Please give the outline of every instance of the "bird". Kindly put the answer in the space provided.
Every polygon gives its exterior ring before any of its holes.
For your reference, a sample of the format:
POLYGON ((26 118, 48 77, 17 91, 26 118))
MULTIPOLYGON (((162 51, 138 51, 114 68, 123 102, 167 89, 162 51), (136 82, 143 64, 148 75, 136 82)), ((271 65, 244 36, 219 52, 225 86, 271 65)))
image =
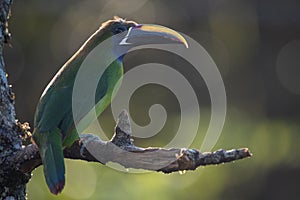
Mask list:
POLYGON ((43 166, 44 176, 48 187, 51 193, 55 195, 62 192, 65 185, 65 169, 63 149, 69 147, 79 139, 79 135, 92 121, 92 119, 87 119, 80 130, 76 128, 81 122, 91 108, 83 109, 80 115, 82 120, 74 120, 72 112, 72 95, 75 79, 82 63, 92 50, 109 38, 113 38, 108 46, 102 47, 104 52, 108 55, 114 57, 114 60, 108 67, 103 65, 101 61, 94 65, 88 66, 90 68, 106 68, 98 82, 95 97, 95 103, 97 118, 110 103, 113 97, 112 93, 117 84, 118 80, 123 76, 123 58, 127 51, 134 47, 141 45, 167 43, 173 43, 182 44, 187 47, 187 42, 183 36, 177 32, 169 28, 160 25, 150 24, 140 24, 136 22, 123 19, 119 17, 115 17, 101 24, 101 25, 60 69, 49 83, 42 94, 38 102, 34 118, 34 126, 32 142, 38 147, 43 166), (119 52, 125 52, 124 55, 119 55, 119 52))

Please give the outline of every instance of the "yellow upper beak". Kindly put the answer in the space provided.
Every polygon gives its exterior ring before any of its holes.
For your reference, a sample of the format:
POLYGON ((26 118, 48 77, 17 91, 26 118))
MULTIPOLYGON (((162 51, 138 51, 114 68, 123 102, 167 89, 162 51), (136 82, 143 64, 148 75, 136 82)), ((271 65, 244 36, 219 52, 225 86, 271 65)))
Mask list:
POLYGON ((137 46, 135 45, 154 44, 166 44, 175 43, 184 44, 188 49, 188 44, 184 37, 182 35, 175 31, 169 28, 163 26, 151 24, 143 24, 133 27, 129 28, 129 29, 125 37, 121 42, 120 45, 126 45, 131 44, 137 46))

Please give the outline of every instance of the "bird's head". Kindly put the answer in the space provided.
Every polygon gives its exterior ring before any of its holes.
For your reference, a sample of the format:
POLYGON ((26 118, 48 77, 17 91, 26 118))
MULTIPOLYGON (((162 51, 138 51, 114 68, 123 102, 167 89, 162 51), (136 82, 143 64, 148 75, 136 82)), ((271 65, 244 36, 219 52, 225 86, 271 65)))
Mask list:
POLYGON ((99 29, 106 33, 106 38, 112 37, 113 45, 113 51, 117 54, 121 52, 126 52, 130 49, 137 46, 141 45, 154 44, 168 44, 175 43, 182 44, 188 47, 187 41, 184 38, 184 37, 177 32, 169 28, 160 25, 150 24, 139 24, 133 21, 128 21, 118 17, 116 17, 112 20, 109 20, 102 24, 101 28, 99 29))

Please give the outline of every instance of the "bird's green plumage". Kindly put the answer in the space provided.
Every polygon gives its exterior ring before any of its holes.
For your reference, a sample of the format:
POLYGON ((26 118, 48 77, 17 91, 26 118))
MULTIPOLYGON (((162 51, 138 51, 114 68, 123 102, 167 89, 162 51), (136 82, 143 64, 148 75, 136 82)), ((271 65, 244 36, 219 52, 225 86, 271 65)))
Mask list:
MULTIPOLYGON (((97 31, 59 71, 53 79, 48 85, 41 97, 36 111, 34 123, 35 127, 33 137, 35 142, 39 147, 44 166, 44 172, 47 183, 52 193, 56 194, 61 191, 64 184, 64 177, 65 171, 62 150, 64 147, 71 146, 73 142, 77 140, 79 136, 73 120, 72 109, 72 94, 75 78, 82 62, 92 49, 113 34, 103 28, 97 31)), ((116 59, 105 71, 99 81, 96 92, 95 99, 97 115, 100 115, 109 104, 111 100, 111 94, 116 83, 122 76, 123 72, 122 63, 116 59)), ((85 126, 80 126, 84 129, 91 121, 85 120, 85 126)), ((101 63, 97 63, 97 65, 88 67, 107 67, 105 66, 101 66, 101 63)), ((113 54, 112 46, 106 50, 109 51, 113 54)))
MULTIPOLYGON (((94 47, 100 43, 106 38, 105 34, 101 34, 98 30, 83 46, 59 71, 53 79, 48 85, 41 97, 38 105, 35 117, 35 128, 40 132, 48 132, 58 127, 62 132, 63 136, 66 137, 71 131, 74 127, 72 116, 72 94, 75 78, 80 67, 82 62, 88 54, 94 47), (103 36, 104 38, 99 37, 99 35, 103 36)), ((112 80, 107 77, 113 73, 117 73, 120 79, 122 75, 122 64, 116 61, 110 65, 104 73, 99 82, 96 97, 96 102, 100 101, 107 94, 109 85, 111 88, 116 80, 112 80)), ((98 63, 98 65, 90 66, 95 68, 100 67, 107 67, 105 66, 101 66, 101 63, 98 63)), ((106 51, 112 51, 112 47, 106 51)))
MULTIPOLYGON (((59 71, 47 86, 40 99, 36 111, 34 125, 33 139, 39 148, 40 153, 44 168, 44 173, 47 184, 52 193, 56 194, 62 191, 65 181, 65 172, 63 152, 63 148, 71 146, 79 137, 79 134, 95 119, 90 116, 90 111, 94 106, 96 111, 96 116, 99 116, 110 103, 112 99, 112 94, 116 85, 123 74, 122 57, 118 57, 118 52, 123 51, 142 44, 149 44, 153 43, 153 39, 159 36, 164 40, 168 40, 172 43, 182 43, 186 45, 186 41, 176 32, 170 29, 160 26, 148 25, 143 26, 131 21, 126 21, 119 18, 115 18, 104 23, 65 64, 59 71), (105 69, 98 83, 95 96, 95 105, 88 106, 83 109, 77 120, 73 120, 72 103, 72 93, 77 73, 88 54, 103 41, 113 36, 117 36, 102 51, 109 61, 113 56, 114 60, 108 67, 100 61, 89 65, 88 68, 93 70, 98 68, 105 69), (123 32, 127 35, 118 34, 123 32), (124 32, 128 30, 128 33, 124 32)), ((84 98, 80 104, 85 105, 84 98)), ((88 76, 86 81, 90 81, 88 76)))

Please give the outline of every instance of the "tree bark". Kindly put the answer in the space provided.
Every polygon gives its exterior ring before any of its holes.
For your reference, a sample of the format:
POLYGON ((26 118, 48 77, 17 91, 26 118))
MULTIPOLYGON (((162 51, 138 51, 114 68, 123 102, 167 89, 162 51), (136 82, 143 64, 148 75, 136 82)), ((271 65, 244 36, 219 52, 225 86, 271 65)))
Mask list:
POLYGON ((8 40, 10 35, 7 28, 7 21, 10 12, 11 0, 0 0, 0 199, 26 199, 26 184, 30 178, 30 174, 20 172, 16 167, 14 160, 14 154, 22 149, 22 142, 19 136, 15 118, 14 99, 14 95, 11 90, 10 86, 8 85, 7 76, 5 70, 5 66, 3 56, 3 46, 8 40))

